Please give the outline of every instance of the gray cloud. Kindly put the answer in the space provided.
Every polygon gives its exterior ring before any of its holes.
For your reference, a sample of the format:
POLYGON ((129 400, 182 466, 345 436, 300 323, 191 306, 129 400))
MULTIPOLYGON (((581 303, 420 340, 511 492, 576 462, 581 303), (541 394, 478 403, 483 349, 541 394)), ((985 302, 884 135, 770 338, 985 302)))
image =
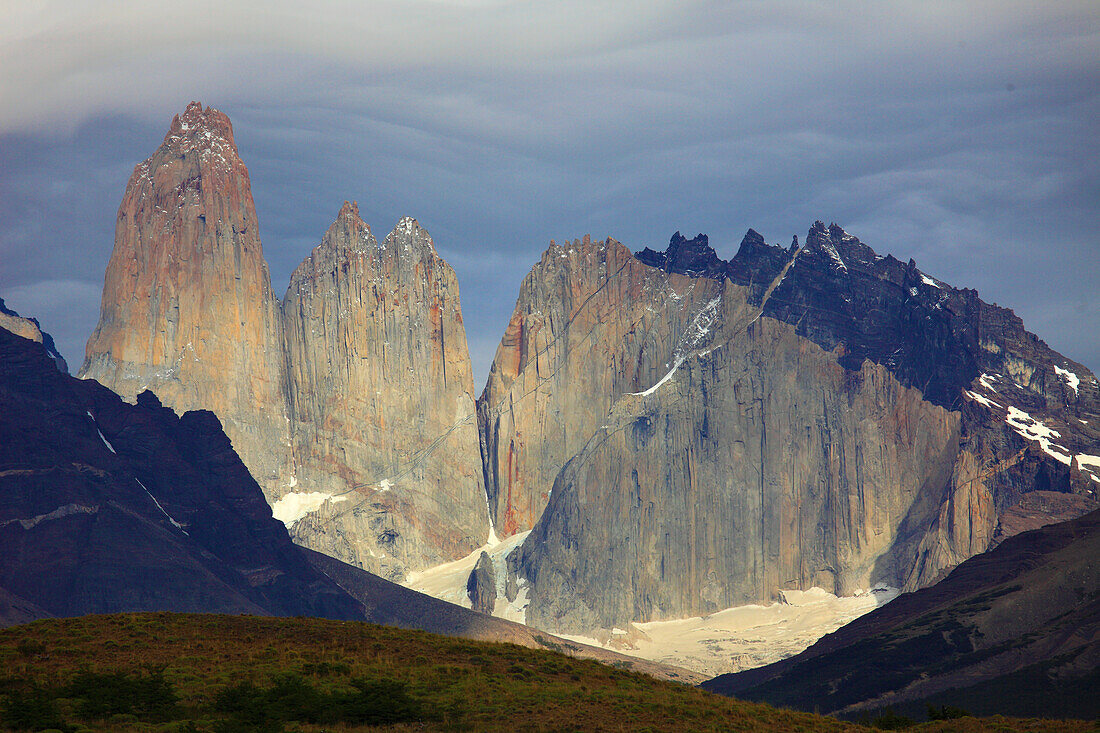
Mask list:
POLYGON ((99 288, 113 237, 114 215, 130 170, 157 146, 172 116, 194 97, 229 112, 253 180, 263 239, 277 293, 346 199, 354 198, 380 237, 404 213, 417 216, 459 274, 471 350, 481 379, 509 316, 520 280, 551 239, 612 235, 634 249, 663 245, 673 230, 705 231, 728 258, 749 226, 784 244, 818 218, 836 221, 880 251, 917 259, 924 271, 1014 309, 1052 346, 1094 368, 1100 367, 1100 308, 1094 284, 1100 274, 1100 124, 1100 8, 1093 2, 874 2, 650 2, 628 10, 614 2, 408 2, 292 4, 37 3, 4 11, 10 22, 0 30, 0 98, 21 100, 0 108, 0 294, 25 311, 24 296, 73 362, 97 318, 99 288), (78 282, 79 302, 45 296, 59 281, 78 282))

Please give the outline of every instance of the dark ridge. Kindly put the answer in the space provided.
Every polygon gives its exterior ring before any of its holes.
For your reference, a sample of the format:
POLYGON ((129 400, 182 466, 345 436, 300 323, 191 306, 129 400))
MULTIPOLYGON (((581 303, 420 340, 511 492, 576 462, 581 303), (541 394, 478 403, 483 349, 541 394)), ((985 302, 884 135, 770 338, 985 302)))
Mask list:
POLYGON ((714 678, 701 686, 711 691, 777 705, 853 717, 883 706, 883 694, 896 709, 923 713, 925 704, 961 706, 973 713, 1093 718, 1100 713, 1100 678, 1094 664, 1100 653, 1100 605, 1094 559, 1100 547, 1100 510, 1072 520, 1012 536, 995 549, 965 561, 939 584, 900 597, 828 635, 799 655, 767 666, 714 678))

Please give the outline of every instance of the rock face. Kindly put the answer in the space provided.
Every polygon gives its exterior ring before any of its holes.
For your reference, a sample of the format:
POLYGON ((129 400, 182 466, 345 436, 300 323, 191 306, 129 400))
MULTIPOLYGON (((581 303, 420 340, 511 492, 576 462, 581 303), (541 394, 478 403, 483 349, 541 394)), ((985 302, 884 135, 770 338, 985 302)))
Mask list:
POLYGON ((482 551, 474 568, 469 577, 467 584, 467 594, 470 599, 472 610, 485 614, 491 615, 495 607, 496 595, 496 575, 491 558, 486 552, 482 551))
POLYGON ((825 637, 799 655, 768 666, 715 678, 702 686, 712 691, 781 706, 851 716, 866 711, 889 707, 904 715, 923 715, 927 705, 961 707, 975 715, 994 715, 1094 718, 1100 711, 1100 680, 1095 672, 1100 661, 1100 617, 1095 599, 1100 592, 1100 575, 1096 571, 1096 559, 1100 551, 1100 511, 1012 537, 994 550, 965 561, 938 585, 905 595, 825 637))
POLYGON ((240 455, 259 483, 267 489, 279 480, 287 438, 283 362, 277 300, 271 289, 267 263, 263 256, 248 172, 237 153, 230 119, 220 112, 193 102, 173 122, 160 147, 133 171, 118 213, 114 247, 105 276, 100 322, 88 342, 80 377, 95 379, 129 400, 148 388, 176 410, 210 409, 220 418, 240 455))
MULTIPOLYGON (((529 586, 528 621, 541 628, 583 630, 710 612, 742 603, 771 600, 779 589, 820 586, 839 595, 882 582, 908 589, 923 587, 1013 530, 997 518, 1037 489, 1075 495, 1070 513, 1097 506, 1092 489, 1100 445, 1089 418, 1100 413, 1094 376, 1027 334, 1012 313, 982 303, 972 291, 954 291, 908 266, 881 257, 836 227, 816 225, 803 247, 768 247, 751 231, 733 263, 720 261, 703 238, 674 237, 668 253, 643 252, 638 259, 653 265, 630 277, 686 276, 679 287, 707 293, 688 318, 671 317, 654 300, 624 301, 607 312, 656 313, 645 332, 657 346, 650 361, 667 365, 639 380, 630 359, 587 360, 592 375, 569 382, 573 390, 549 390, 541 403, 513 402, 509 417, 530 456, 550 456, 536 427, 550 414, 568 425, 592 425, 572 418, 577 405, 597 405, 604 414, 591 434, 574 438, 580 448, 560 465, 546 510, 509 566, 515 582, 529 586), (972 372, 995 364, 999 376, 972 372), (1071 395, 1049 376, 1076 387, 1071 395)), ((560 294, 524 283, 513 324, 525 313, 557 312, 560 294)), ((524 353, 507 335, 497 356, 524 353)), ((590 353, 604 354, 607 342, 593 337, 590 353)), ((492 447, 493 432, 483 430, 483 444, 492 447)), ((597 298, 592 287, 575 299, 597 298)), ((538 394, 537 380, 522 390, 538 394)))
POLYGON ((547 511, 521 549, 520 567, 530 586, 529 622, 541 628, 608 628, 628 621, 691 616, 771 598, 779 588, 822 587, 841 596, 883 579, 897 583, 893 556, 915 540, 909 533, 930 523, 936 506, 920 501, 948 482, 960 435, 960 417, 923 400, 919 391, 901 386, 884 368, 870 364, 854 375, 838 364, 834 356, 799 337, 790 326, 758 317, 740 289, 730 285, 717 306, 711 332, 681 363, 673 375, 647 394, 623 395, 605 423, 558 475, 547 511))
POLYGON ((194 102, 173 124, 161 147, 134 171, 119 211, 115 247, 106 275, 100 323, 89 341, 81 377, 94 378, 130 400, 147 388, 174 409, 208 408, 219 417, 246 465, 299 542, 397 579, 406 572, 464 556, 484 542, 489 533, 469 358, 454 271, 436 254, 429 234, 407 218, 379 245, 352 204, 346 204, 320 244, 295 272, 282 305, 273 294, 259 237, 247 170, 237 154, 228 117, 194 102))
POLYGON ((624 393, 645 388, 667 370, 688 325, 719 290, 718 282, 666 273, 642 264, 621 244, 613 240, 594 242, 587 237, 562 246, 552 244, 522 283, 515 310, 498 349, 478 407, 488 495, 498 533, 505 536, 531 528, 544 510, 557 473, 603 424, 614 400, 624 393))
POLYGON ((282 502, 318 491, 332 496, 323 506, 293 523, 293 533, 304 544, 391 577, 403 577, 407 568, 419 568, 462 557, 483 544, 490 530, 480 460, 471 367, 454 272, 435 252, 430 236, 411 218, 403 219, 379 245, 354 204, 346 203, 314 252, 295 271, 282 304, 293 450, 291 478, 282 502))

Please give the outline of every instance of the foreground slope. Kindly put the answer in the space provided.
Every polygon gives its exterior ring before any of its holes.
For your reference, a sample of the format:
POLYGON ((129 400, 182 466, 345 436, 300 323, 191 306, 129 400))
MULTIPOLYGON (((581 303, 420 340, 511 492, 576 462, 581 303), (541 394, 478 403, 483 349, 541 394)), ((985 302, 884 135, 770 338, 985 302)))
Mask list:
MULTIPOLYGON (((362 730, 371 725, 396 725, 398 729, 659 731, 714 730, 835 731, 864 729, 838 720, 728 699, 683 685, 662 682, 616 668, 507 644, 486 644, 351 622, 162 614, 137 614, 50 621, 0 631, 0 661, 8 675, 0 684, 6 716, 31 718, 39 728, 77 722, 96 730, 138 730, 157 723, 221 730, 281 729, 286 724, 305 725, 307 730, 362 730)), ((1041 731, 1084 731, 1088 724, 1036 721, 952 721, 951 731, 1018 729, 1041 731)))
POLYGON ((808 710, 847 714, 890 706, 903 711, 924 701, 961 707, 978 714, 998 713, 1095 718, 1100 706, 1100 510, 1077 519, 1016 535, 990 552, 971 558, 934 586, 901 597, 840 629, 799 655, 765 667, 715 678, 702 686, 713 691, 808 710))

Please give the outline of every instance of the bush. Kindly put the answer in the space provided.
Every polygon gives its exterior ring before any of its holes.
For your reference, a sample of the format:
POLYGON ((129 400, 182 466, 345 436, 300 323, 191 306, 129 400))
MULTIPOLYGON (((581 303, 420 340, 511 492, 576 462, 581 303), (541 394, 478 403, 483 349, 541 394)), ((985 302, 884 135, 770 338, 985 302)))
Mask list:
POLYGON ((893 709, 889 709, 871 721, 871 726, 883 730, 900 730, 908 728, 914 725, 915 721, 906 716, 896 714, 893 709))
POLYGON ((266 730, 281 730, 282 723, 291 721, 326 724, 332 724, 340 722, 379 725, 418 720, 423 717, 421 705, 408 694, 405 683, 389 680, 352 680, 353 692, 324 692, 316 688, 300 675, 289 674, 279 677, 271 688, 259 688, 250 681, 225 689, 218 695, 214 706, 216 711, 230 715, 232 724, 266 730))
POLYGON ((84 719, 105 719, 117 715, 132 715, 140 719, 162 721, 173 717, 177 712, 178 697, 171 684, 164 678, 162 669, 145 675, 132 676, 121 673, 94 673, 86 671, 79 673, 63 690, 65 696, 78 700, 75 710, 78 717, 84 719))
POLYGON ((928 703, 927 708, 928 721, 951 720, 970 716, 969 711, 951 706, 943 705, 938 709, 934 706, 928 703))
POLYGON ((56 699, 44 688, 35 686, 29 689, 8 691, 3 705, 0 709, 0 718, 5 728, 17 730, 69 729, 62 717, 56 699))

